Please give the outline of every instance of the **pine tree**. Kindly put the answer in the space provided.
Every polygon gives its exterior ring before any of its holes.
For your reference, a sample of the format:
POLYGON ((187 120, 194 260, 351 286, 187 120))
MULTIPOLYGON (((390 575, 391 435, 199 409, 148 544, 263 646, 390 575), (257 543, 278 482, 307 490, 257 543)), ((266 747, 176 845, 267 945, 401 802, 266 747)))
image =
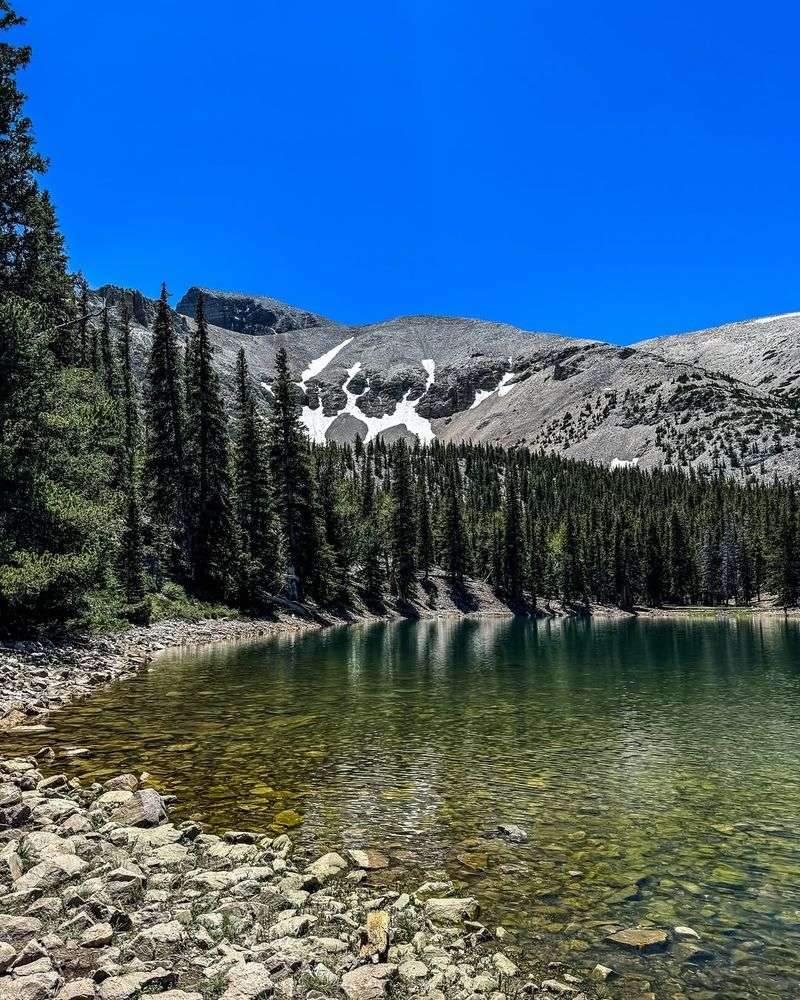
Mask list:
POLYGON ((128 476, 132 478, 134 473, 134 458, 139 441, 140 421, 137 388, 132 368, 130 319, 130 312, 126 299, 121 305, 119 349, 121 397, 123 424, 123 440, 127 461, 128 476))
POLYGON ((459 585, 463 583, 469 565, 468 544, 465 526, 463 506, 462 483, 458 460, 454 458, 450 464, 444 501, 441 534, 442 539, 440 548, 443 553, 446 572, 454 584, 459 585))
POLYGON ((143 622, 149 618, 149 603, 146 599, 146 589, 144 561, 144 545, 139 505, 134 480, 128 481, 128 488, 125 506, 125 520, 120 549, 120 573, 129 614, 134 621, 143 622))
POLYGON ((655 518, 651 518, 647 530, 645 557, 645 585, 648 602, 652 607, 660 607, 663 602, 664 588, 664 564, 660 533, 655 518))
POLYGON ((677 507, 673 505, 670 514, 669 529, 667 539, 669 554, 669 563, 667 571, 668 587, 673 600, 680 604, 685 604, 690 589, 692 576, 691 559, 691 553, 683 519, 677 507))
POLYGON ((344 495, 344 479, 338 472, 335 450, 328 448, 318 462, 318 498, 326 541, 332 563, 327 571, 328 581, 328 600, 346 604, 351 600, 350 571, 352 558, 351 531, 351 520, 344 495))
POLYGON ((143 479, 147 492, 146 500, 154 549, 162 570, 180 577, 184 575, 187 569, 186 468, 185 464, 184 413, 179 355, 169 312, 167 286, 163 283, 154 326, 152 344, 147 370, 146 390, 147 444, 143 472, 143 479))
POLYGON ((415 590, 416 578, 416 559, 417 537, 416 504, 412 481, 408 449, 404 441, 400 441, 394 449, 392 498, 393 496, 392 547, 395 584, 400 601, 408 601, 415 590))
MULTIPOLYGON (((16 87, 15 74, 29 62, 30 50, 1 41, 0 46, 0 621, 6 627, 55 618, 63 620, 82 611, 92 589, 100 586, 109 570, 110 552, 118 536, 117 501, 110 484, 110 467, 102 421, 108 416, 105 400, 92 380, 70 366, 74 358, 75 309, 72 280, 67 273, 63 244, 48 195, 39 188, 37 177, 45 168, 45 160, 36 152, 29 119, 24 115, 24 97, 16 87)), ((0 0, 0 31, 23 23, 4 0, 0 0)))
POLYGON ((780 516, 774 548, 773 567, 773 584, 779 605, 784 608, 796 606, 800 595, 800 562, 797 544, 798 538, 798 513, 795 489, 793 485, 787 490, 785 503, 780 516))
POLYGON ((510 461, 506 474, 503 534, 503 589, 510 600, 518 602, 522 599, 523 567, 523 551, 522 518, 515 465, 510 461))
POLYGON ((563 536, 561 594, 564 604, 568 605, 580 597, 585 597, 583 564, 581 556, 579 539, 574 517, 570 511, 565 518, 563 536))
POLYGON ((244 349, 240 348, 237 359, 233 441, 233 475, 236 519, 240 551, 240 569, 239 600, 246 605, 263 605, 270 594, 281 593, 284 585, 284 547, 279 524, 275 511, 264 437, 260 427, 244 349))
MULTIPOLYGON (((46 160, 35 149, 31 123, 24 110, 25 97, 16 84, 16 74, 30 62, 30 48, 1 41, 0 46, 0 201, 0 296, 15 295, 22 299, 40 304, 44 312, 39 317, 50 330, 47 341, 62 363, 71 361, 59 347, 54 328, 70 319, 71 282, 67 272, 63 242, 48 193, 40 189, 37 177, 46 171, 46 160)), ((26 22, 15 13, 7 0, 0 0, 0 31, 7 31, 26 22)))
POLYGON ((111 399, 116 399, 119 393, 117 368, 111 341, 110 322, 108 303, 105 303, 101 314, 101 321, 99 351, 99 369, 105 389, 111 399))
POLYGON ((80 276, 79 281, 78 306, 78 322, 76 350, 76 363, 83 367, 87 367, 89 363, 89 336, 88 332, 89 314, 89 298, 88 285, 85 279, 80 276))
POLYGON ((232 585, 231 570, 235 563, 234 539, 228 447, 227 421, 218 376, 213 364, 213 352, 204 311, 204 295, 198 294, 194 328, 190 334, 186 366, 186 472, 191 498, 189 517, 189 551, 191 578, 195 588, 221 598, 232 585))
POLYGON ((428 493, 428 484, 427 467, 424 457, 420 461, 419 485, 418 496, 418 530, 417 557, 418 565, 426 582, 435 560, 435 544, 430 499, 428 493))
POLYGON ((320 513, 315 494, 313 469, 308 441, 300 421, 299 391, 291 380, 285 348, 276 351, 276 373, 272 385, 272 407, 270 419, 270 459, 278 509, 286 545, 290 589, 300 600, 307 594, 320 601, 330 589, 331 552, 326 547, 320 513))

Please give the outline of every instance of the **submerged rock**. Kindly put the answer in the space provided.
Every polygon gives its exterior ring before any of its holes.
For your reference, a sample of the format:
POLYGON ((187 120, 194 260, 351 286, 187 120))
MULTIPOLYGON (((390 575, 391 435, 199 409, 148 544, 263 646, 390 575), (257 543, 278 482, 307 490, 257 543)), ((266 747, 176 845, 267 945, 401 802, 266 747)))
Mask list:
POLYGON ((528 833, 520 826, 513 824, 502 824, 497 827, 497 832, 499 836, 513 843, 525 843, 528 839, 528 833))
POLYGON ((361 868, 368 870, 374 870, 388 868, 389 864, 389 860, 381 853, 373 850, 361 849, 350 849, 347 853, 356 865, 361 868))
POLYGON ((661 929, 637 927, 620 930, 606 937, 609 942, 627 949, 645 952, 663 950, 667 946, 669 939, 667 932, 661 929))

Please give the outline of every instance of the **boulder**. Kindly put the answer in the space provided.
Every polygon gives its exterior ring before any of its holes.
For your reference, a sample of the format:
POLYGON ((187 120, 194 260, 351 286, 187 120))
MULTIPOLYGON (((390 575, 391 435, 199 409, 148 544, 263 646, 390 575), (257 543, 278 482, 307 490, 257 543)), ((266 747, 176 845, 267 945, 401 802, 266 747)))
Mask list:
POLYGON ((564 996, 576 995, 580 992, 574 987, 566 983, 553 979, 547 979, 542 982, 541 986, 542 990, 564 996))
POLYGON ((56 1000, 92 1000, 95 996, 95 982, 90 978, 85 977, 68 982, 57 994, 56 1000))
POLYGON ((59 985, 59 976, 51 970, 45 972, 28 975, 3 984, 2 1000, 50 1000, 59 985))
POLYGON ((235 964, 228 972, 228 985, 220 1000, 260 1000, 269 996, 274 992, 273 982, 266 966, 258 962, 242 963, 235 964))
POLYGON ((342 976, 341 987, 348 1000, 381 1000, 388 995, 389 987, 392 981, 398 974, 397 966, 392 964, 365 965, 342 976))
POLYGON ((525 843, 528 839, 528 833, 521 827, 514 824, 502 824, 498 826, 497 831, 499 836, 514 843, 525 843))
POLYGON ((103 786, 107 791, 118 791, 122 790, 135 791, 138 787, 138 779, 133 773, 125 773, 116 776, 105 782, 103 786))
POLYGON ((340 855, 334 852, 329 852, 316 860, 306 868, 306 873, 311 875, 316 878, 322 886, 348 868, 348 862, 340 855))
POLYGON ((492 960, 495 968, 500 975, 508 977, 515 977, 519 972, 518 967, 505 955, 501 952, 497 952, 492 955, 492 960))
POLYGON ((177 974, 160 967, 150 971, 140 971, 110 976, 101 982, 98 991, 99 1000, 132 1000, 143 992, 154 992, 159 988, 165 990, 175 985, 177 978, 177 974))
POLYGON ((35 865, 17 880, 14 885, 14 891, 18 894, 43 894, 77 877, 87 869, 87 863, 74 854, 66 853, 54 853, 48 855, 47 859, 35 865))
POLYGON ((669 938, 666 931, 655 928, 636 927, 621 930, 607 936, 606 940, 611 943, 627 949, 643 952, 648 952, 662 950, 666 948, 669 938))
POLYGON ((301 937, 307 933, 310 928, 318 919, 313 916, 304 915, 285 918, 274 923, 269 929, 267 933, 268 940, 272 941, 286 937, 301 937))
POLYGON ((90 925, 82 934, 79 942, 82 947, 89 948, 101 948, 111 944, 114 933, 111 923, 105 922, 90 925))
POLYGON ((183 926, 178 920, 172 920, 156 924, 143 929, 134 939, 131 944, 134 950, 152 958, 158 955, 166 955, 178 951, 185 938, 185 931, 183 926))
POLYGON ((43 926, 42 921, 35 917, 0 914, 0 937, 14 939, 24 938, 26 939, 40 932, 43 926))
POLYGON ((113 821, 121 826, 144 827, 153 827, 168 819, 167 811, 161 796, 154 789, 141 789, 133 793, 130 799, 118 808, 113 814, 113 821))
POLYGON ((7 942, 0 942, 0 973, 6 972, 9 968, 17 956, 17 952, 15 948, 7 942))
POLYGON ((0 811, 17 805, 22 801, 22 794, 20 789, 16 784, 10 783, 2 783, 0 786, 0 811))
POLYGON ((475 920, 480 914, 480 907, 477 901, 471 897, 449 897, 447 898, 430 898, 425 904, 425 914, 433 923, 454 925, 459 924, 467 920, 475 920))
POLYGON ((409 980, 424 979, 428 974, 428 969, 426 965, 418 960, 410 959, 400 963, 399 970, 399 974, 402 979, 409 980))
POLYGON ((389 864, 389 860, 382 854, 376 851, 364 849, 351 849, 347 852, 354 863, 359 867, 368 870, 374 870, 388 868, 389 864))

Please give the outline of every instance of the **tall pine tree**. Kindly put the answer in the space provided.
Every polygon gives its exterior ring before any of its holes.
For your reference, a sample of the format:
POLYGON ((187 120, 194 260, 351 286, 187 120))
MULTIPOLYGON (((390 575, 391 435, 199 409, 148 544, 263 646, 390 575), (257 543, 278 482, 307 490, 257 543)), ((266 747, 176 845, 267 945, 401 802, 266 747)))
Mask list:
POLYGON ((161 571, 180 577, 185 576, 187 569, 187 486, 185 456, 185 422, 180 359, 170 315, 166 285, 162 284, 153 331, 153 336, 146 377, 146 449, 143 472, 152 543, 161 571))
POLYGON ((204 299, 201 292, 197 299, 194 327, 190 334, 187 350, 186 373, 186 472, 191 500, 189 508, 189 555, 192 584, 203 592, 221 598, 232 589, 235 574, 231 572, 236 562, 231 497, 227 421, 218 375, 213 364, 213 352, 204 311, 204 299))

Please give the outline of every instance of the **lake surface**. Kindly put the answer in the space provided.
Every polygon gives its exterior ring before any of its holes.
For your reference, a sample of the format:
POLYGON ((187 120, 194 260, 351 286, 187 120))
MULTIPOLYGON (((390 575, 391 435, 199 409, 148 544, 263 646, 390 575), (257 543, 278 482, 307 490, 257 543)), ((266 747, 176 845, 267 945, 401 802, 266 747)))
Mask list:
POLYGON ((795 996, 800 970, 800 629, 791 621, 731 618, 608 622, 444 621, 348 627, 245 645, 210 647, 162 659, 143 672, 53 716, 52 747, 89 746, 92 756, 68 763, 69 772, 101 779, 124 770, 148 771, 180 800, 172 815, 198 818, 216 828, 275 829, 275 815, 290 809, 303 819, 291 834, 314 851, 369 845, 392 855, 392 869, 375 877, 415 885, 426 874, 443 871, 482 902, 487 921, 513 930, 515 943, 589 971, 598 960, 622 973, 608 984, 609 996, 720 998, 795 996), (602 941, 608 930, 643 922, 694 927, 711 958, 688 960, 680 947, 652 956, 631 956, 602 941), (517 823, 530 834, 525 844, 509 844, 493 835, 498 823, 517 823))

